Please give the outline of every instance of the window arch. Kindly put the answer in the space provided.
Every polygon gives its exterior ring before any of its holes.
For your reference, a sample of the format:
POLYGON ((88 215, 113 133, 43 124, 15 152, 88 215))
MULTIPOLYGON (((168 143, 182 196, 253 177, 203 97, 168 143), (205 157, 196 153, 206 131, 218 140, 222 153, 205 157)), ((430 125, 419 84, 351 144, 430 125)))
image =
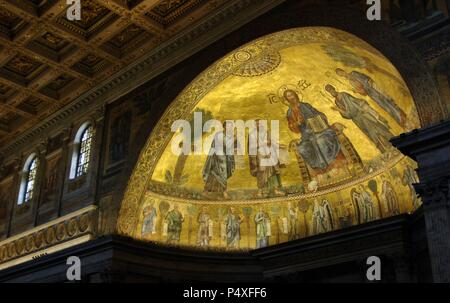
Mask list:
POLYGON ((22 173, 22 179, 19 192, 18 203, 16 204, 21 205, 30 202, 34 197, 36 190, 36 179, 38 167, 38 159, 36 154, 31 154, 28 158, 24 165, 22 173))
POLYGON ((80 128, 77 133, 75 137, 73 149, 72 161, 70 173, 70 179, 75 179, 87 174, 91 160, 92 148, 92 144, 94 132, 93 124, 86 122, 80 128))

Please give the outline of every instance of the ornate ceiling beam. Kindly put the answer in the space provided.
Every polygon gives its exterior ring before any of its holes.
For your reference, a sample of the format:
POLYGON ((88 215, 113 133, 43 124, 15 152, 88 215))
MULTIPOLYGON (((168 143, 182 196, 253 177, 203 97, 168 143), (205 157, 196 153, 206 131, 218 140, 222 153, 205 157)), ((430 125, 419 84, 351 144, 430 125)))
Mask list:
POLYGON ((22 110, 21 110, 15 107, 4 103, 0 103, 0 108, 17 114, 23 117, 35 120, 38 117, 34 114, 30 114, 32 113, 22 110))
POLYGON ((2 77, 0 77, 0 83, 3 84, 7 85, 28 96, 32 96, 47 102, 51 104, 55 103, 59 102, 58 101, 43 94, 36 90, 30 89, 30 88, 19 85, 12 81, 2 77))
MULTIPOLYGON (((161 0, 144 0, 131 10, 125 9, 121 5, 111 2, 108 8, 118 15, 125 18, 138 25, 157 36, 164 37, 166 36, 164 29, 161 25, 154 22, 145 17, 145 13, 158 4, 161 0)), ((96 0, 100 5, 103 1, 96 0)))

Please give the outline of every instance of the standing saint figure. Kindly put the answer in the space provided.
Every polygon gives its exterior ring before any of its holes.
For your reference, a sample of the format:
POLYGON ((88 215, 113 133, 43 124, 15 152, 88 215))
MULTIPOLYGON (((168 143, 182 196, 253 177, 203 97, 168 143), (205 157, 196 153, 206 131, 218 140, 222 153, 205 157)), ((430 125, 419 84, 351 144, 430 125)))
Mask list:
POLYGON ((270 219, 268 215, 264 212, 262 207, 260 207, 256 215, 255 214, 256 234, 256 249, 260 248, 267 247, 269 243, 269 238, 271 234, 270 221, 270 219))
POLYGON ((325 170, 334 162, 340 153, 341 149, 337 134, 334 129, 329 126, 327 118, 324 114, 316 109, 308 103, 300 102, 298 94, 295 91, 287 89, 283 94, 284 98, 289 104, 289 108, 287 112, 287 117, 289 128, 292 132, 302 135, 300 142, 296 147, 298 152, 309 166, 314 169, 325 170))
POLYGON ((314 234, 318 234, 330 231, 333 229, 332 221, 331 212, 328 202, 329 201, 324 200, 320 206, 318 199, 317 201, 317 198, 314 202, 313 212, 312 217, 313 215, 313 232, 314 234))
POLYGON ((395 136, 390 132, 390 128, 385 119, 376 112, 365 100, 356 98, 353 96, 345 92, 338 92, 332 85, 328 85, 324 88, 335 98, 335 103, 339 112, 343 118, 352 120, 357 126, 376 146, 383 154, 390 145, 389 139, 395 136))
POLYGON ((365 189, 363 185, 360 185, 361 196, 363 204, 364 214, 363 219, 363 223, 373 221, 376 217, 375 218, 375 213, 373 200, 371 196, 365 189))
POLYGON ((226 199, 230 198, 227 192, 227 180, 234 174, 235 166, 234 149, 232 154, 228 156, 227 152, 231 147, 235 146, 234 125, 230 122, 225 122, 224 125, 225 131, 221 131, 216 134, 213 141, 205 164, 203 170, 203 179, 205 183, 204 188, 204 194, 208 195, 212 193, 219 194, 226 199), (222 146, 218 145, 222 142, 222 146))
POLYGON ((397 195, 393 187, 389 181, 388 181, 384 175, 382 175, 382 191, 381 196, 386 203, 388 211, 388 212, 391 216, 400 214, 397 195))
POLYGON ((240 233, 240 226, 243 220, 243 218, 238 214, 236 212, 234 207, 230 207, 229 211, 225 220, 226 238, 227 249, 228 248, 239 248, 239 244, 241 236, 240 233))
POLYGON ((156 224, 157 212, 156 208, 152 205, 145 207, 143 211, 144 218, 142 227, 142 231, 141 233, 143 237, 151 235, 156 233, 156 224))
POLYGON ((356 219, 358 224, 359 224, 363 223, 364 213, 364 203, 363 198, 360 192, 355 188, 351 190, 351 199, 353 203, 353 206, 355 210, 356 219))
POLYGON ((184 222, 184 218, 179 209, 178 205, 175 205, 173 210, 168 212, 165 218, 165 219, 167 226, 167 242, 170 243, 178 243, 180 240, 180 236, 182 229, 182 223, 184 222))
POLYGON ((299 217, 299 211, 297 207, 293 207, 291 203, 289 201, 288 205, 288 209, 289 229, 289 240, 295 240, 299 239, 300 235, 299 230, 299 221, 298 223, 299 217))
POLYGON ((256 120, 256 127, 249 133, 249 162, 251 175, 257 179, 257 184, 258 190, 256 194, 258 198, 263 197, 264 192, 275 195, 285 195, 281 190, 282 188, 280 172, 279 150, 277 142, 272 142, 271 140, 270 133, 260 120, 256 120), (254 143, 256 146, 252 146, 254 143))
POLYGON ((373 100, 387 113, 392 117, 403 127, 405 127, 406 121, 406 115, 395 102, 392 98, 382 91, 376 84, 373 79, 366 75, 362 73, 357 71, 352 71, 350 74, 340 68, 336 69, 336 74, 347 79, 352 87, 354 92, 364 96, 369 96, 373 100))
POLYGON ((199 214, 197 220, 199 224, 198 231, 197 244, 201 247, 205 247, 209 246, 209 243, 212 237, 212 221, 211 217, 207 211, 206 207, 203 207, 201 212, 199 214))
POLYGON ((420 205, 420 199, 417 194, 414 187, 414 184, 419 183, 419 180, 415 171, 410 165, 407 165, 404 171, 402 178, 402 184, 409 187, 411 196, 413 202, 413 206, 417 209, 420 205))

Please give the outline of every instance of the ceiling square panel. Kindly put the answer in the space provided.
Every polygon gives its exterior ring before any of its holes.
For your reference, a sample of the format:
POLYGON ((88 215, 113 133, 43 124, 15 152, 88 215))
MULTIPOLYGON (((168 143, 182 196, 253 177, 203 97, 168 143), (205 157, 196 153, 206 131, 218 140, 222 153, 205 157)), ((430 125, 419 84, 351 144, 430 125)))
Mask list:
POLYGON ((44 64, 39 61, 24 54, 18 53, 5 64, 0 68, 0 76, 21 85, 26 86, 31 81, 37 77, 47 68, 44 64))
POLYGON ((118 18, 114 13, 105 7, 92 0, 83 0, 81 10, 81 20, 70 21, 67 19, 66 12, 64 12, 57 17, 56 22, 63 28, 67 31, 82 37, 87 40, 95 34, 99 32, 106 26, 118 18))
POLYGON ((62 74, 48 83, 47 85, 40 90, 40 92, 54 99, 61 99, 65 94, 69 85, 75 81, 75 78, 71 76, 66 74, 62 74))
POLYGON ((24 55, 19 54, 15 56, 3 67, 6 69, 19 75, 23 76, 27 76, 31 74, 39 68, 42 64, 34 59, 24 55))
POLYGON ((10 97, 14 95, 17 91, 9 86, 5 84, 1 83, 0 84, 0 102, 4 102, 10 97))
POLYGON ((116 57, 120 58, 126 54, 133 51, 142 44, 151 40, 153 35, 136 25, 131 24, 114 36, 103 45, 104 49, 116 57))
POLYGON ((31 14, 38 16, 42 15, 44 13, 55 4, 59 1, 57 0, 7 0, 8 2, 25 11, 31 14))
POLYGON ((33 97, 29 97, 19 105, 18 104, 17 108, 32 115, 36 115, 44 108, 45 104, 43 101, 37 98, 33 97))
POLYGON ((55 51, 59 51, 69 45, 69 42, 65 39, 59 36, 49 32, 47 32, 37 38, 36 41, 41 44, 55 51))
POLYGON ((142 0, 112 0, 115 2, 125 8, 129 9, 133 9, 134 7, 144 1, 142 0))
POLYGON ((206 2, 206 0, 163 0, 156 6, 145 15, 163 26, 167 26, 173 23, 190 12, 198 6, 206 2))
POLYGON ((15 113, 11 112, 4 112, 0 118, 1 122, 7 125, 15 124, 16 123, 20 120, 21 116, 15 113))
POLYGON ((37 78, 41 73, 45 71, 48 67, 36 59, 20 53, 18 53, 9 60, 2 66, 0 68, 0 77, 1 77, 7 80, 23 86, 27 86, 30 82, 37 78))
POLYGON ((51 32, 46 31, 46 32, 38 36, 34 39, 28 43, 27 47, 33 51, 47 58, 57 62, 61 61, 64 57, 76 50, 76 47, 72 44, 66 39, 58 35, 51 32))
POLYGON ((12 40, 16 35, 24 29, 26 28, 27 24, 27 23, 18 16, 12 12, 0 6, 0 35, 12 40))
POLYGON ((73 69, 87 76, 92 77, 101 71, 107 66, 108 62, 108 61, 92 53, 90 53, 84 57, 79 61, 72 66, 73 69))
POLYGON ((0 83, 0 96, 4 96, 8 94, 11 90, 12 89, 8 86, 0 83))

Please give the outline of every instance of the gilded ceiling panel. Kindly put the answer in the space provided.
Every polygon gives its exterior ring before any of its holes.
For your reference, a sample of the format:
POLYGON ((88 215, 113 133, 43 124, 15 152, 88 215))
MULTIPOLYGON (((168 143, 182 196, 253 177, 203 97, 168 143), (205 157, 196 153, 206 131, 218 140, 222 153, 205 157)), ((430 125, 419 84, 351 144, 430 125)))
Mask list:
POLYGON ((38 68, 42 66, 42 63, 36 60, 25 55, 19 54, 15 56, 2 67, 6 69, 21 76, 26 77, 35 72, 38 68))
MULTIPOLYGON (((81 13, 82 20, 76 21, 69 21, 66 16, 67 6, 56 0, 31 0, 15 1, 10 0, 2 2, 0 9, 0 84, 0 97, 6 104, 0 106, 0 110, 9 114, 25 118, 29 121, 38 121, 79 96, 83 91, 123 68, 176 34, 179 29, 164 30, 164 26, 179 20, 180 17, 194 15, 197 20, 207 16, 207 12, 211 12, 217 8, 212 6, 197 13, 204 1, 163 1, 157 3, 139 0, 114 0, 110 1, 82 0, 81 13), (33 110, 24 110, 18 107, 31 97, 44 102, 33 110), (153 14, 160 22, 148 18, 147 14, 153 14), (70 84, 70 91, 63 88, 70 84), (67 81, 67 79, 77 79, 77 81, 67 81)), ((27 130, 32 123, 23 124, 17 123, 10 124, 0 133, 0 141, 4 142, 27 130)), ((187 19, 179 25, 189 24, 187 19)))

